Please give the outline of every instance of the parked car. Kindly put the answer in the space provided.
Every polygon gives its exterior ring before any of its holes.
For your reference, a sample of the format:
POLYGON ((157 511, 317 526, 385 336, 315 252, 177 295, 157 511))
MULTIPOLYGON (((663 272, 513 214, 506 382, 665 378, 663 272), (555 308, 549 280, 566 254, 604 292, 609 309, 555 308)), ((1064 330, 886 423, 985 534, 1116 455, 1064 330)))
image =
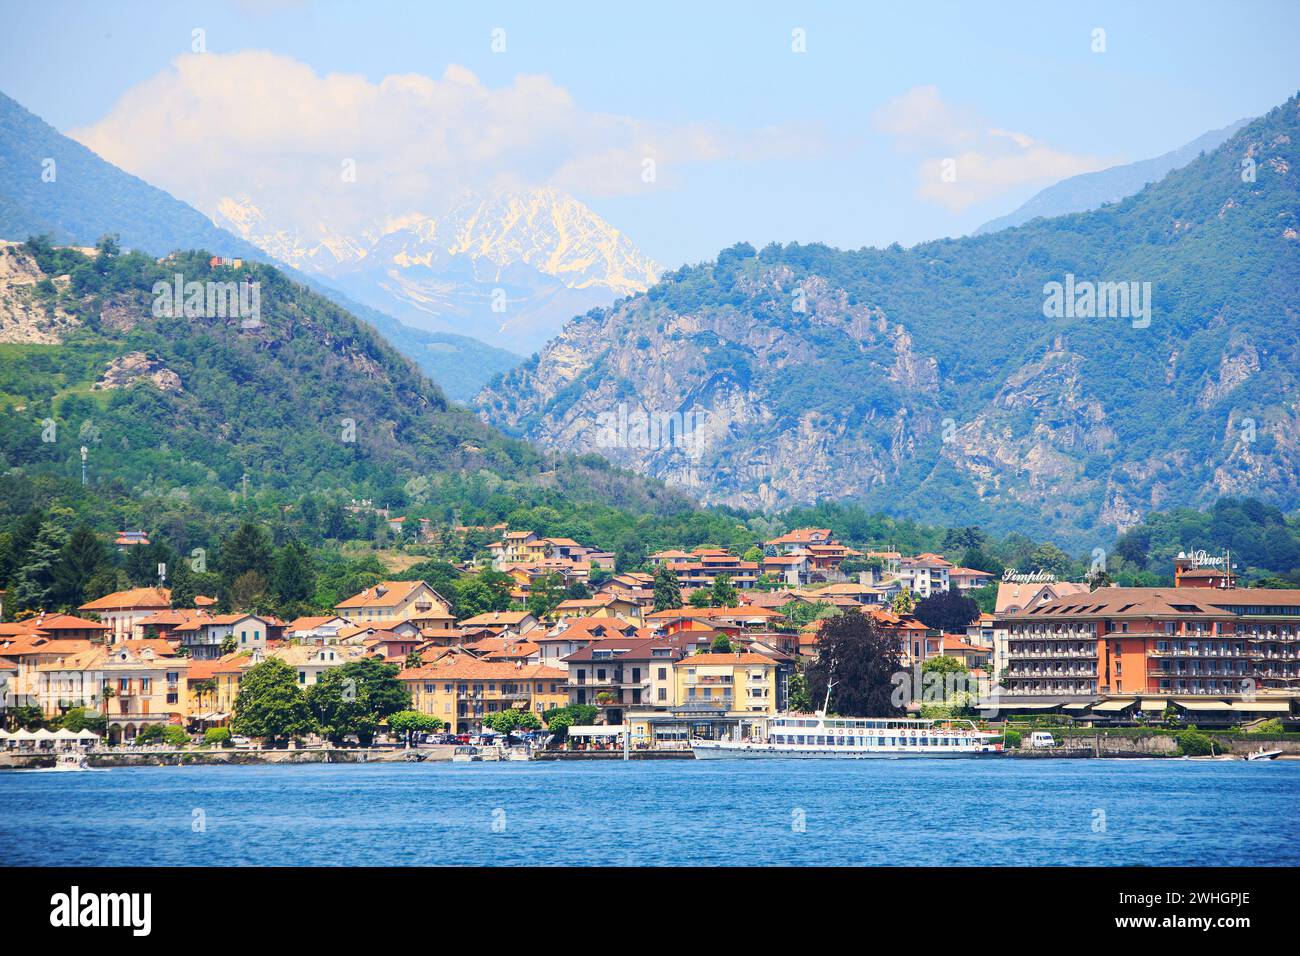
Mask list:
POLYGON ((250 739, 241 735, 234 735, 230 738, 230 742, 237 747, 250 747, 253 745, 250 739))
POLYGON ((1032 732, 1030 740, 1030 748, 1051 748, 1057 745, 1052 734, 1047 732, 1032 732))

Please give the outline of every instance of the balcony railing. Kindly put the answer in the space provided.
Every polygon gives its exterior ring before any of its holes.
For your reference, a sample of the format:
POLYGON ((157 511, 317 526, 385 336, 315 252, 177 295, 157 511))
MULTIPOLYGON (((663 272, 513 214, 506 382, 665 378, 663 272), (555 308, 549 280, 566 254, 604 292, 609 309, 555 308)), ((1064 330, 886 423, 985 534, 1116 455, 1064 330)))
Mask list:
POLYGON ((673 709, 688 711, 724 711, 732 708, 734 700, 731 696, 721 697, 686 699, 673 709))
POLYGON ((1024 658, 1029 659, 1051 659, 1064 658, 1097 659, 1098 655, 1095 649, 1086 651, 1072 650, 1020 650, 1013 647, 1008 649, 1008 659, 1024 658))

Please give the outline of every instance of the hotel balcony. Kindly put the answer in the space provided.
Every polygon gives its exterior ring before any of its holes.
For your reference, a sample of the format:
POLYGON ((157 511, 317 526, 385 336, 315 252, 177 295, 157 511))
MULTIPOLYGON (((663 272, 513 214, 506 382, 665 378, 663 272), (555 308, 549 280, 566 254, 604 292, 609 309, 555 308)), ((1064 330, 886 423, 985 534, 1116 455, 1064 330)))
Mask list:
POLYGON ((566 686, 570 688, 581 688, 598 692, 605 690, 613 690, 617 691, 638 689, 647 690, 652 685, 648 676, 638 681, 616 677, 600 679, 591 678, 580 680, 575 677, 571 677, 566 686))
POLYGON ((158 712, 152 713, 146 712, 130 711, 125 713, 117 713, 109 714, 106 719, 109 724, 115 723, 138 722, 169 722, 171 714, 167 712, 158 712))
POLYGON ((1072 658, 1097 660, 1098 655, 1095 649, 1082 651, 1078 650, 1021 650, 1010 648, 1007 655, 1009 659, 1049 659, 1072 658))
POLYGON ((1033 631, 1029 630, 1019 631, 1013 629, 1009 632, 1008 639, 1015 641, 1027 641, 1034 642, 1048 640, 1085 641, 1097 641, 1097 635, 1090 631, 1069 630, 1057 632, 1051 631, 1033 631))
POLYGON ((1208 647, 1199 647, 1194 649, 1186 647, 1172 647, 1160 648, 1156 647, 1148 651, 1149 656, 1158 657, 1205 657, 1228 658, 1244 658, 1258 655, 1243 649, 1208 647))
POLYGON ((1018 684, 1013 684, 1004 690, 1005 695, 1011 697, 1036 696, 1092 695, 1097 693, 1096 681, 1063 681, 1066 686, 1045 688, 1037 687, 1029 687, 1018 684))
POLYGON ((1194 673, 1186 671, 1178 671, 1165 668, 1152 669, 1148 673, 1152 676, 1167 678, 1201 679, 1206 678, 1242 678, 1254 676, 1258 673, 1254 669, 1242 667, 1219 671, 1194 673))
POLYGON ((686 678, 683 684, 688 687, 694 686, 703 687, 732 687, 733 681, 729 675, 725 677, 708 677, 686 678))

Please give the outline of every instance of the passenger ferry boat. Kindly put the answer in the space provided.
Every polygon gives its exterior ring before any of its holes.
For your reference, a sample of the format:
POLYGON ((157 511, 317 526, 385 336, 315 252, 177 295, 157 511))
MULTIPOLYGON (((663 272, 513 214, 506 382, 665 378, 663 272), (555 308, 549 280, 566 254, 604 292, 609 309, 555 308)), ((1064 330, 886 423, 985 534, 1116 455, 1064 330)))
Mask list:
POLYGON ((741 741, 691 739, 691 748, 696 759, 777 757, 786 758, 840 758, 845 759, 918 757, 953 758, 994 755, 1002 752, 1001 735, 979 730, 972 721, 963 719, 863 718, 828 718, 819 713, 814 715, 783 714, 770 718, 765 735, 741 741))

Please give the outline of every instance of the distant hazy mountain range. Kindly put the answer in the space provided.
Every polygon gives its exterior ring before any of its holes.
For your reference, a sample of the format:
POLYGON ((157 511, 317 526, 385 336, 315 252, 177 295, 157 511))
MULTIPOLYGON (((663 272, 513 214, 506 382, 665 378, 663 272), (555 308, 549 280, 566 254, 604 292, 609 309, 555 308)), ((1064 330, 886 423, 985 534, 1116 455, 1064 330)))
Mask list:
POLYGON ((924 521, 975 523, 1083 546, 1102 543, 1155 507, 1206 505, 1222 495, 1254 494, 1286 510, 1300 506, 1300 100, 1293 98, 1206 153, 1118 203, 973 237, 850 252, 814 245, 735 246, 708 263, 667 272, 647 293, 573 320, 543 352, 485 389, 476 402, 487 421, 553 447, 601 455, 700 493, 709 502, 772 509, 847 498, 924 521), (1054 308, 1069 287, 1073 308, 1054 308))
POLYGON ((1154 158, 1068 178, 1042 190, 1013 212, 989 221, 975 230, 974 235, 980 235, 1023 224, 1037 217, 1047 218, 1096 209, 1107 203, 1113 203, 1138 192, 1145 186, 1161 179, 1170 172, 1185 166, 1204 152, 1211 151, 1225 142, 1249 121, 1245 118, 1221 129, 1208 132, 1182 147, 1154 158))
MULTIPOLYGON (((202 248, 223 255, 284 264, 279 252, 292 253, 292 247, 263 249, 220 227, 196 209, 107 162, 82 145, 63 135, 10 98, 0 94, 0 238, 21 241, 32 235, 49 234, 56 242, 90 246, 104 234, 117 233, 125 249, 140 249, 159 256, 177 250, 202 248)), ((320 270, 304 269, 285 271, 376 327, 391 342, 456 400, 467 400, 493 375, 515 365, 521 357, 466 336, 406 326, 374 307, 358 303, 327 282, 320 270)))
POLYGON ((416 328, 467 335, 518 352, 538 349, 573 316, 644 290, 655 281, 659 270, 628 239, 576 199, 552 188, 524 192, 460 196, 434 215, 416 213, 388 218, 357 234, 342 234, 319 222, 303 228, 283 222, 248 196, 222 198, 213 211, 213 220, 287 264, 324 279, 358 301, 392 315, 416 328))

